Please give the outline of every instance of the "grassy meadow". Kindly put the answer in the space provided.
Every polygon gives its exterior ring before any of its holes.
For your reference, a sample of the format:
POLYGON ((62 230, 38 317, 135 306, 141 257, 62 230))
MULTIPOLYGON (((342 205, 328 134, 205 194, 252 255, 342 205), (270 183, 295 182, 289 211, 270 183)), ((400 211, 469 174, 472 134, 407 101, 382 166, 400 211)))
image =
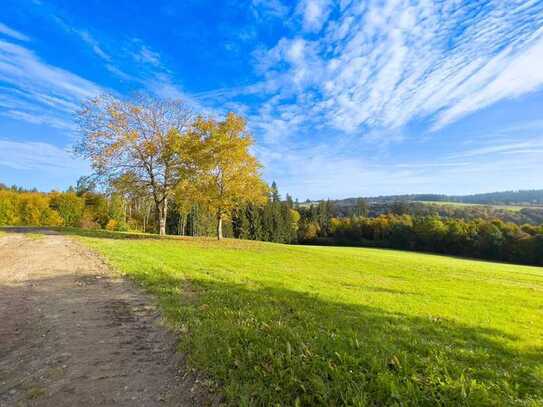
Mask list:
POLYGON ((481 207, 490 207, 496 209, 507 210, 513 212, 518 212, 523 209, 528 208, 539 209, 543 209, 543 207, 536 205, 510 205, 488 204, 483 204, 469 203, 446 201, 414 201, 417 202, 433 205, 444 206, 456 206, 460 207, 464 206, 481 207))
POLYGON ((543 269, 399 251, 359 248, 293 246, 249 241, 198 239, 163 240, 153 239, 114 239, 106 237, 129 237, 125 235, 104 234, 99 237, 81 237, 82 242, 103 255, 112 265, 156 295, 167 321, 179 332, 181 350, 187 353, 190 365, 209 374, 211 386, 224 393, 228 403, 234 405, 428 405, 543 405, 543 269))

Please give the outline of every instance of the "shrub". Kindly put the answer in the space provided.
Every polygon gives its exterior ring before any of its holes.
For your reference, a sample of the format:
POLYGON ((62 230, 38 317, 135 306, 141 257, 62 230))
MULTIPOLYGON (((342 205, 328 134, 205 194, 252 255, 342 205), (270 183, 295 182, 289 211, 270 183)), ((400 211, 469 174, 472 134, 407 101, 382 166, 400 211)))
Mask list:
POLYGON ((65 226, 79 226, 85 206, 85 202, 83 198, 79 197, 74 192, 68 192, 64 193, 55 193, 51 194, 51 201, 50 206, 57 211, 62 218, 65 226))
POLYGON ((107 230, 112 231, 116 231, 119 223, 114 219, 110 219, 107 223, 106 228, 107 230))

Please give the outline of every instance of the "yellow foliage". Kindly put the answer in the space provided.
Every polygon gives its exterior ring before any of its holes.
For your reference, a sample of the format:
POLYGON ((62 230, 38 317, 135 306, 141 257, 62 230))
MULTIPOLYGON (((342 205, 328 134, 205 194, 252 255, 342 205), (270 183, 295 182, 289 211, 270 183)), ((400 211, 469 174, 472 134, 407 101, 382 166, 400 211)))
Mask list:
POLYGON ((267 187, 261 178, 260 171, 261 165, 249 151, 253 143, 253 139, 247 131, 245 121, 234 113, 229 113, 224 121, 218 122, 211 119, 198 118, 195 122, 193 129, 181 142, 180 147, 186 163, 183 173, 183 180, 179 185, 176 195, 178 200, 187 199, 198 202, 216 212, 218 217, 222 217, 233 208, 247 202, 258 203, 265 203, 267 187))
POLYGON ((318 224, 314 223, 310 223, 305 226, 305 227, 303 231, 303 239, 306 240, 313 240, 317 237, 320 230, 318 224))
POLYGON ((118 229, 119 225, 118 221, 114 219, 110 219, 107 224, 106 227, 106 229, 110 231, 114 231, 118 229))

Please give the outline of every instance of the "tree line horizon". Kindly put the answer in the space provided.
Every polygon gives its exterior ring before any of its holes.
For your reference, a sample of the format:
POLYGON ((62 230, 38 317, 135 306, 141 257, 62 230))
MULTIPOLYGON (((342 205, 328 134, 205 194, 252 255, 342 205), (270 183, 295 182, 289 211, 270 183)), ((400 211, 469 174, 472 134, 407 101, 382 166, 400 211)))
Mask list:
POLYGON ((158 99, 145 95, 137 95, 130 100, 120 101, 109 94, 87 100, 77 115, 81 136, 76 147, 77 153, 90 161, 94 174, 79 179, 77 185, 65 192, 28 192, 0 186, 0 225, 69 226, 120 231, 153 232, 163 236, 168 233, 179 235, 229 237, 285 243, 299 243, 374 246, 450 254, 527 264, 543 265, 543 228, 540 213, 532 209, 515 217, 496 211, 483 211, 479 208, 455 208, 449 211, 405 207, 405 202, 395 202, 380 212, 372 212, 364 199, 356 199, 349 210, 337 207, 331 200, 305 206, 295 203, 289 194, 283 200, 274 181, 269 187, 263 180, 260 171, 262 167, 250 150, 254 142, 243 117, 230 112, 221 120, 194 114, 182 101, 158 99))
POLYGON ((80 156, 90 160, 95 180, 116 189, 145 194, 152 198, 158 231, 161 236, 165 235, 168 215, 168 202, 173 199, 179 207, 197 203, 214 213, 216 218, 216 235, 219 240, 223 237, 222 229, 224 217, 235 207, 245 203, 264 203, 268 188, 262 179, 260 171, 262 166, 250 152, 254 142, 243 118, 231 112, 221 121, 201 114, 196 115, 182 100, 161 99, 144 94, 138 94, 127 100, 121 100, 106 94, 86 101, 76 116, 81 136, 75 150, 80 156))

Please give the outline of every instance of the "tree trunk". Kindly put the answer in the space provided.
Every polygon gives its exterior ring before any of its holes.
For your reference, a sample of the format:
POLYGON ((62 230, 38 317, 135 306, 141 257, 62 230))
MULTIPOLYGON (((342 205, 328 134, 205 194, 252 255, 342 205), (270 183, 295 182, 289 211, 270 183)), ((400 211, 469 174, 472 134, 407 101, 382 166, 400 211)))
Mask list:
POLYGON ((150 203, 146 205, 144 209, 143 224, 143 232, 145 233, 147 229, 147 225, 151 215, 151 205, 150 203))
POLYGON ((162 202, 163 203, 160 203, 158 207, 159 229, 159 235, 162 236, 166 235, 166 231, 167 209, 167 200, 165 197, 162 202))
POLYGON ((217 217, 217 239, 220 240, 223 238, 222 231, 222 214, 218 214, 217 217))
POLYGON ((185 234, 185 223, 186 215, 184 214, 180 214, 179 220, 178 233, 179 235, 184 236, 185 234))

